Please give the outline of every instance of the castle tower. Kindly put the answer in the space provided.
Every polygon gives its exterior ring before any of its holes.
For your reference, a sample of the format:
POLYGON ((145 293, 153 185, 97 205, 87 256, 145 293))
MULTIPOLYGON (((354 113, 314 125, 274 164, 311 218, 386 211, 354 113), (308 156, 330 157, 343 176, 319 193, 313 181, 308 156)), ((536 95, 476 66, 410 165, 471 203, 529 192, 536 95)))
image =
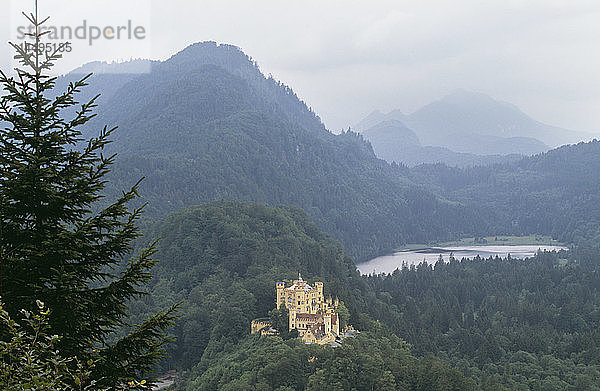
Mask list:
POLYGON ((329 334, 332 330, 332 315, 328 313, 324 315, 325 333, 325 334, 329 334))
POLYGON ((285 293, 284 295, 285 283, 283 282, 280 281, 276 282, 276 290, 277 294, 276 303, 276 308, 280 310, 281 304, 285 302, 285 293))
POLYGON ((314 283, 317 290, 318 295, 321 299, 322 301, 323 295, 323 291, 324 287, 323 282, 318 281, 314 283))
POLYGON ((339 327, 340 325, 339 316, 337 313, 333 313, 335 314, 332 314, 332 332, 333 332, 337 335, 341 334, 340 333, 339 327))

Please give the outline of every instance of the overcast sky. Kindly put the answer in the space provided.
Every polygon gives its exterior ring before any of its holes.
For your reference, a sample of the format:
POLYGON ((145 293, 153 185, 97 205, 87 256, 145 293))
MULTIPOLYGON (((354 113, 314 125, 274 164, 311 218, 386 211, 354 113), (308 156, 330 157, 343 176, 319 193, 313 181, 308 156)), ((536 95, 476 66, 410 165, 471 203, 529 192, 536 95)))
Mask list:
MULTIPOLYGON (((41 13, 52 15, 51 23, 78 27, 85 18, 88 25, 103 27, 131 24, 144 27, 144 39, 115 41, 99 39, 91 45, 86 41, 79 42, 62 62, 58 70, 63 72, 91 60, 124 60, 134 57, 165 59, 193 42, 209 40, 237 45, 258 62, 262 70, 289 85, 319 114, 329 129, 334 131, 351 126, 376 108, 386 112, 397 108, 407 113, 458 88, 487 93, 495 98, 513 103, 536 119, 551 124, 600 134, 600 0, 454 1, 419 1, 235 0, 178 0, 160 1, 138 0, 39 0, 41 13)), ((2 43, 15 38, 18 26, 24 23, 17 13, 33 0, 0 0, 13 6, 0 28, 2 43)), ((2 70, 10 66, 9 52, 6 45, 0 57, 2 70)))

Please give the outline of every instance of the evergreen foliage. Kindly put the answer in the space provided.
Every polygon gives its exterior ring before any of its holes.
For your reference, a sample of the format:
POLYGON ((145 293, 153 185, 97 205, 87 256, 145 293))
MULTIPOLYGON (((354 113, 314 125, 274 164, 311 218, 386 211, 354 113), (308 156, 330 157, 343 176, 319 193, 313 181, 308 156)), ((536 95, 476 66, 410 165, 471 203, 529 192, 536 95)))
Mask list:
POLYGON ((289 339, 289 313, 284 303, 279 309, 273 308, 269 313, 269 317, 271 325, 273 328, 279 331, 279 336, 285 340, 289 339))
POLYGON ((456 364, 466 373, 477 379, 481 389, 582 390, 596 390, 600 380, 600 271, 597 252, 579 251, 573 253, 539 253, 536 257, 524 260, 495 258, 466 260, 453 260, 449 263, 437 262, 434 267, 423 264, 416 267, 405 267, 389 275, 364 277, 380 299, 385 301, 388 309, 399 314, 394 323, 386 322, 390 329, 410 342, 416 355, 436 354, 456 364))
POLYGON ((285 341, 278 337, 257 338, 253 336, 245 339, 241 344, 230 350, 202 360, 186 377, 185 390, 294 390, 316 391, 321 390, 351 391, 386 390, 426 391, 474 390, 474 384, 457 370, 435 358, 419 359, 411 355, 406 344, 396 337, 380 330, 369 333, 364 333, 355 338, 349 338, 340 348, 332 348, 328 346, 306 345, 296 339, 285 341))
MULTIPOLYGON (((0 83, 4 91, 0 101, 0 252, 0 294, 5 302, 5 311, 14 315, 22 308, 30 312, 35 310, 37 300, 44 300, 52 311, 48 318, 48 332, 62 336, 56 346, 65 357, 87 357, 96 349, 100 358, 90 374, 99 387, 116 387, 125 381, 145 375, 163 355, 162 345, 168 340, 163 332, 173 321, 173 310, 161 312, 133 327, 126 337, 113 343, 113 333, 124 325, 128 309, 126 303, 142 294, 142 287, 151 277, 150 269, 157 262, 152 257, 155 250, 153 244, 131 257, 132 243, 140 234, 136 224, 142 209, 129 210, 127 204, 137 197, 138 183, 104 208, 94 213, 92 209, 101 196, 114 155, 106 156, 102 153, 114 129, 103 128, 99 135, 84 141, 80 128, 94 117, 95 98, 78 106, 76 95, 87 84, 88 76, 70 84, 66 90, 52 98, 48 97, 56 79, 47 75, 54 62, 60 58, 59 49, 52 53, 36 51, 12 43, 22 67, 12 76, 0 71, 0 83), (64 111, 79 106, 71 119, 65 119, 64 111)), ((41 38, 40 27, 45 21, 38 20, 37 11, 27 19, 36 28, 33 37, 38 48, 41 38)))

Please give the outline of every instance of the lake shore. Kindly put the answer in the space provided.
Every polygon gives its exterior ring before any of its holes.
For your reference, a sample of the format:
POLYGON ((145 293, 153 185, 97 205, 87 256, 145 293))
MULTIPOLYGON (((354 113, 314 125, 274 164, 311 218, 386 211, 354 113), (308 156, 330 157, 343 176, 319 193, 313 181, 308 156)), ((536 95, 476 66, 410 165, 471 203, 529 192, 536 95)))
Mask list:
POLYGON ((399 252, 424 250, 434 248, 438 248, 458 246, 519 246, 523 245, 532 246, 538 245, 547 246, 562 246, 567 247, 565 244, 554 239, 549 236, 538 235, 518 236, 506 236, 498 235, 496 236, 488 236, 476 238, 472 237, 459 239, 454 241, 425 243, 417 243, 407 244, 393 250, 393 253, 399 252))
POLYGON ((449 262, 452 258, 459 260, 465 258, 470 259, 478 257, 484 258, 497 257, 504 258, 509 257, 523 259, 533 257, 539 251, 555 251, 568 250, 567 247, 555 244, 546 245, 538 243, 526 245, 521 244, 513 245, 490 243, 486 245, 468 243, 468 244, 446 246, 424 247, 419 246, 411 249, 405 249, 386 255, 374 258, 369 261, 356 265, 361 274, 370 274, 391 273, 398 268, 425 263, 432 265, 441 259, 445 262, 449 262))

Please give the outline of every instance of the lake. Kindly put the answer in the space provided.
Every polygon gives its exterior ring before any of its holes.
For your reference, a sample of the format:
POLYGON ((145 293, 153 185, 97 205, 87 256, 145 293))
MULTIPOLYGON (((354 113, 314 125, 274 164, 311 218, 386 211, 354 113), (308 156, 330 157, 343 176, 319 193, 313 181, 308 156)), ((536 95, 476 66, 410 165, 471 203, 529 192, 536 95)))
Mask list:
POLYGON ((409 250, 399 251, 389 255, 381 256, 357 265, 357 267, 361 274, 382 273, 390 273, 406 264, 407 266, 420 264, 424 261, 430 264, 435 264, 441 255, 447 263, 451 253, 456 259, 480 257, 485 258, 498 256, 503 258, 509 256, 521 259, 534 256, 538 250, 554 251, 566 250, 566 247, 551 245, 491 245, 489 246, 468 246, 436 247, 413 250, 409 250))

